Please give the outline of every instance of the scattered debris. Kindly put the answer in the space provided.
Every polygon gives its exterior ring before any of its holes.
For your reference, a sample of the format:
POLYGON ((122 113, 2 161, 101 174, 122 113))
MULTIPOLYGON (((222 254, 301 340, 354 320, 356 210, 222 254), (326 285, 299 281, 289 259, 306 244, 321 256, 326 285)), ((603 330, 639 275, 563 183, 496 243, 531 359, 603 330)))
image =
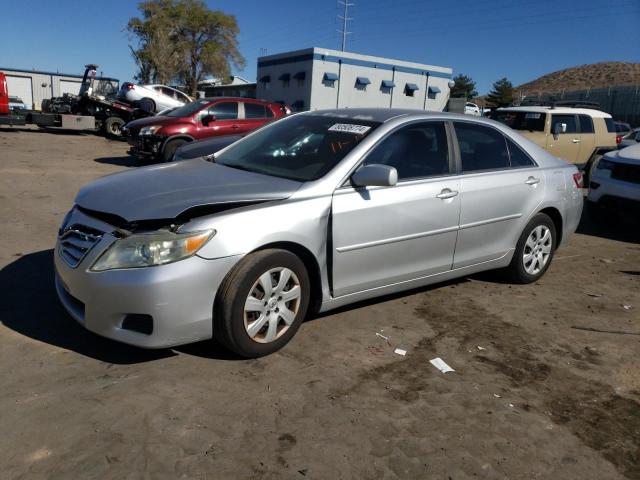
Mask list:
POLYGON ((400 348, 396 348, 394 351, 394 353, 399 354, 397 355, 405 356, 407 352, 406 350, 400 348))
POLYGON ((451 372, 455 372, 455 370, 453 369, 447 364, 439 357, 438 357, 431 360, 429 362, 443 373, 451 372))
POLYGON ((501 398, 501 395, 493 393, 495 394, 492 395, 496 398, 501 398))
MULTIPOLYGON (((377 332, 376 331, 376 336, 377 336, 384 339, 384 340, 389 341, 389 337, 386 336, 381 334, 381 333, 377 332)), ((382 333, 383 331, 385 330, 381 330, 382 333)))
POLYGON ((626 310, 631 310, 633 307, 630 305, 622 305, 622 307, 626 310))
POLYGON ((509 407, 514 408, 514 404, 510 403, 509 404, 508 403, 509 407))
POLYGON ((308 471, 308 469, 306 468, 304 469, 298 470, 298 473, 302 475, 302 476, 306 476, 306 475, 308 471))
POLYGON ((590 327, 576 326, 571 326, 572 330, 573 329, 588 331, 602 333, 618 334, 625 335, 635 335, 640 336, 640 332, 632 332, 616 330, 610 330, 598 329, 590 327))
POLYGON ((481 351, 486 350, 486 348, 481 346, 477 346, 477 349, 481 351))
POLYGON ((603 296, 603 294, 593 293, 586 293, 587 296, 595 298, 599 298, 603 296))

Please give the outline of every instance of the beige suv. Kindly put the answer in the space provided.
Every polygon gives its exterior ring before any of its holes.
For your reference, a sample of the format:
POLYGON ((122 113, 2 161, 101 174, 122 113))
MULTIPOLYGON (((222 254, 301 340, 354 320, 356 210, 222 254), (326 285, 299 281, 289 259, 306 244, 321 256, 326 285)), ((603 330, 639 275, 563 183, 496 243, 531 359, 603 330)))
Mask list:
POLYGON ((588 171, 594 160, 604 153, 617 148, 615 127, 612 117, 608 114, 598 110, 587 108, 531 106, 527 107, 515 107, 499 108, 492 114, 492 118, 516 130, 521 134, 554 155, 575 164, 584 165, 584 170, 588 171))

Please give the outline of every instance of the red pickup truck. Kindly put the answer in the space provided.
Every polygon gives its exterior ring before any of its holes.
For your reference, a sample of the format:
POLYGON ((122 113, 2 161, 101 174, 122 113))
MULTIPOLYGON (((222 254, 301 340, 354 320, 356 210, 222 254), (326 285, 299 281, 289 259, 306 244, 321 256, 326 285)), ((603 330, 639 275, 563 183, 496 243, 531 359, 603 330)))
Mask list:
POLYGON ((137 120, 128 123, 123 130, 131 147, 130 153, 139 157, 146 157, 170 162, 177 148, 186 143, 216 136, 235 135, 243 135, 269 122, 287 115, 291 111, 282 104, 253 99, 230 97, 200 99, 164 114, 137 120))

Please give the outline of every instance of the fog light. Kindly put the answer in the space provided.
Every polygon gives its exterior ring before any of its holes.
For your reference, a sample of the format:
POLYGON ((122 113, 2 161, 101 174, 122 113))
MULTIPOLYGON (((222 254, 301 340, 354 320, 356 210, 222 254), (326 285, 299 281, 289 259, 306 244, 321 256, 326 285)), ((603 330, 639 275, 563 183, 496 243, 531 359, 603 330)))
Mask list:
POLYGON ((153 319, 151 315, 143 314, 127 314, 122 323, 122 329, 136 332, 144 334, 149 335, 153 332, 153 319))

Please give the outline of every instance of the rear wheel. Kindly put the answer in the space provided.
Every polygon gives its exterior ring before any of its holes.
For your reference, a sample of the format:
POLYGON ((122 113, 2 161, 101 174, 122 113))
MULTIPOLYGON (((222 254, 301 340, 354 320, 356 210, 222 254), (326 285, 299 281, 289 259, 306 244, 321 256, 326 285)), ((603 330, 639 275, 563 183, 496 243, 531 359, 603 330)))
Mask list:
POLYGON ((175 153, 178 148, 188 142, 187 140, 183 139, 177 139, 175 140, 171 140, 164 146, 161 157, 164 162, 171 162, 175 153))
POLYGON ((104 128, 106 136, 110 137, 119 138, 122 136, 122 128, 125 124, 124 120, 118 117, 110 117, 105 121, 104 128))
POLYGON ((556 247, 556 233, 555 226, 550 217, 543 213, 539 213, 532 218, 523 231, 517 243, 513 258, 507 270, 507 274, 513 282, 525 284, 538 281, 550 266, 556 247))
POLYGON ((214 314, 214 326, 215 338, 230 350, 244 357, 251 358, 259 357, 275 352, 287 344, 296 333, 306 314, 310 295, 310 285, 307 271, 302 261, 295 255, 289 251, 277 249, 269 249, 252 253, 243 259, 228 275, 220 289, 214 314))
POLYGON ((138 108, 149 113, 153 113, 156 111, 156 107, 155 102, 150 98, 146 97, 138 101, 138 108))

